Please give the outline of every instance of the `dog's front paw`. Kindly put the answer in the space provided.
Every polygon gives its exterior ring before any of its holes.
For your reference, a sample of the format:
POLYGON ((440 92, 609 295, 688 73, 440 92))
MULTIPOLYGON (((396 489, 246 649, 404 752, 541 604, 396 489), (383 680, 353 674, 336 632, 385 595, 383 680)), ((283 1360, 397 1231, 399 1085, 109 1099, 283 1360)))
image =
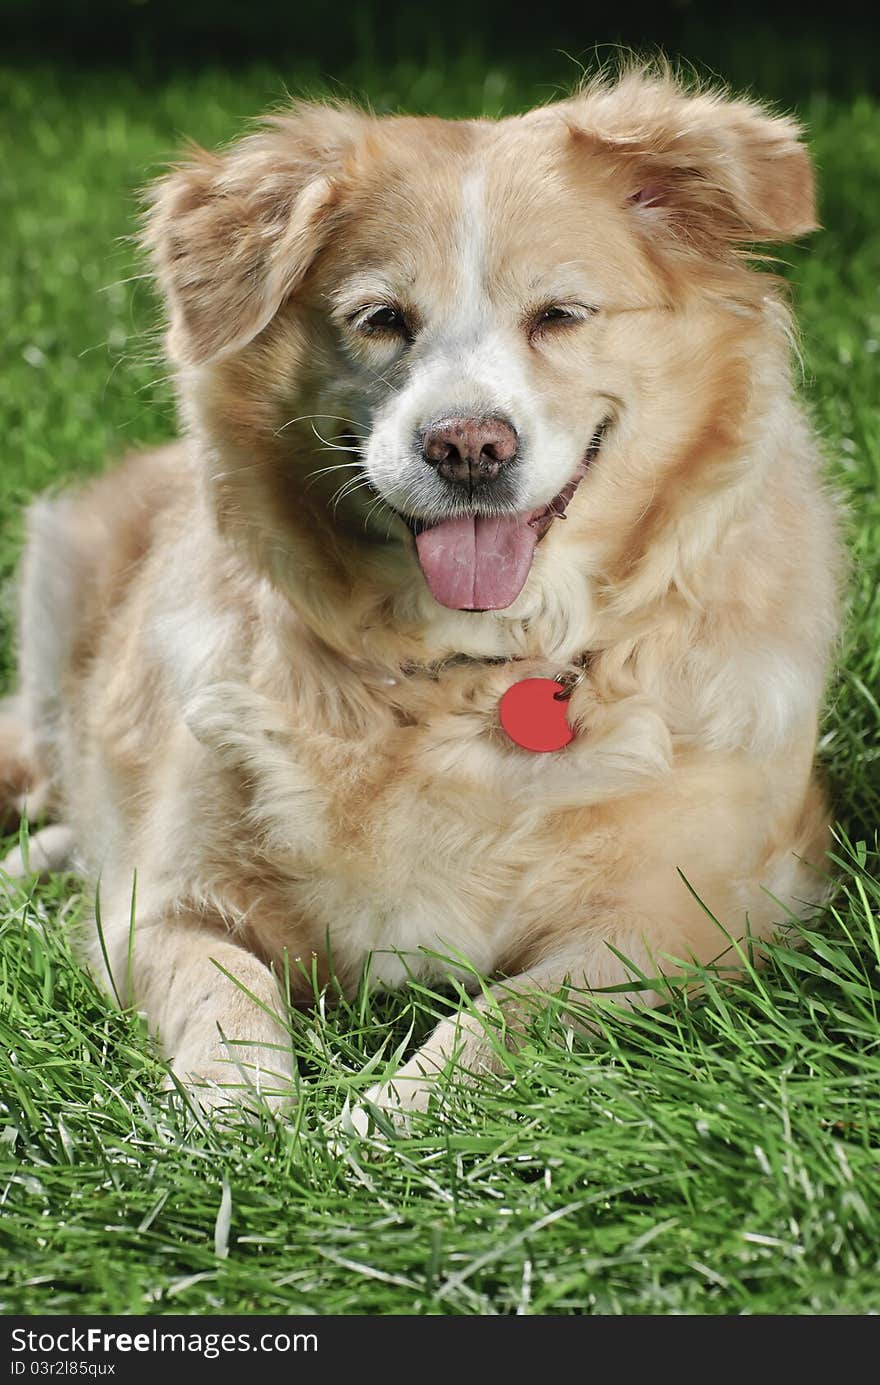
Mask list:
POLYGON ((421 1075, 408 1077, 404 1069, 390 1081, 370 1088, 359 1103, 348 1112, 347 1123, 353 1133, 363 1138, 382 1132, 383 1124, 402 1134, 410 1133, 413 1116, 427 1113, 432 1094, 436 1091, 436 1080, 421 1075))
POLYGON ((429 1107, 440 1116, 446 1087, 440 1079, 449 1062, 446 1052, 429 1044, 422 1048, 389 1079, 370 1088, 359 1102, 346 1115, 344 1123, 349 1132, 362 1137, 379 1137, 391 1129, 400 1134, 410 1134, 419 1116, 427 1114, 429 1107))
POLYGON ((207 1060, 200 1062, 178 1058, 169 1070, 163 1085, 166 1091, 182 1094, 187 1102, 207 1114, 217 1115, 223 1112, 240 1113, 253 1117, 280 1112, 292 1104, 294 1097, 292 1080, 279 1072, 237 1063, 234 1059, 207 1060))
POLYGON ((0 864, 0 870, 13 879, 23 879, 31 875, 45 879, 52 874, 66 870, 71 864, 75 846, 74 830, 63 824, 57 823, 50 825, 31 835, 26 847, 20 845, 13 848, 0 864))
POLYGON ((420 1118, 430 1110, 439 1120, 443 1120, 446 1100, 454 1084, 471 1086, 485 1074, 501 1071, 498 1052, 490 1041, 482 1016, 458 1014, 455 1018, 441 1022, 427 1042, 391 1078, 370 1088, 356 1106, 344 1114, 342 1124, 349 1134, 380 1139, 391 1130, 406 1134, 411 1133, 420 1118))

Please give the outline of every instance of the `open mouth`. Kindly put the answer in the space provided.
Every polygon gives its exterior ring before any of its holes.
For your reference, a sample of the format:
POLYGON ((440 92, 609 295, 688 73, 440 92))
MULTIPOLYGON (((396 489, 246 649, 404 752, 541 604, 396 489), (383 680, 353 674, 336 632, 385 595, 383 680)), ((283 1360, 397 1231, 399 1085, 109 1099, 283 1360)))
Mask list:
POLYGON ((519 595, 529 575, 536 546, 556 521, 565 517, 565 511, 598 452, 607 424, 603 423, 597 430, 586 453, 574 474, 564 487, 547 505, 520 513, 491 516, 475 514, 430 524, 401 515, 414 534, 418 559, 427 584, 434 598, 447 608, 474 612, 507 609, 519 595))

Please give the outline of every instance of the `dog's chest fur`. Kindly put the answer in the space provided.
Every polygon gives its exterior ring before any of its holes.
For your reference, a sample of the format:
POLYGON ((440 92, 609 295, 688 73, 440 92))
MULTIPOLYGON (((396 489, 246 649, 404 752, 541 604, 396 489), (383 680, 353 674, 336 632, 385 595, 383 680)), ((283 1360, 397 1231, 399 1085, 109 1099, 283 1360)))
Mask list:
MULTIPOLYGON (((535 880, 554 873, 563 845, 565 812, 559 808, 559 758, 514 750, 498 726, 496 678, 480 671, 455 677, 441 691, 439 679, 402 690, 393 686, 377 699, 370 729, 329 731, 327 712, 313 696, 287 704, 243 684, 213 684, 188 703, 187 725, 225 781, 220 796, 227 797, 231 783, 244 807, 228 880, 217 891, 241 892, 242 852, 250 857, 246 873, 253 925, 268 953, 309 948, 322 957, 329 946, 336 973, 350 979, 372 952, 371 976, 382 984, 399 984, 409 975, 448 972, 447 957, 467 959, 466 973, 491 972, 517 955, 541 921, 535 919, 535 880)), ((571 803, 567 816, 578 816, 580 881, 592 847, 582 808, 571 803)))

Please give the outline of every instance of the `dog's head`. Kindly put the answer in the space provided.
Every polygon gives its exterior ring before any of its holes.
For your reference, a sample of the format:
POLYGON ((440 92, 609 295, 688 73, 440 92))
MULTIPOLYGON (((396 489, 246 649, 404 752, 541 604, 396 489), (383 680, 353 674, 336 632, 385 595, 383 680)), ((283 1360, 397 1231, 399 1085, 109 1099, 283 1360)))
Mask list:
POLYGON ((497 122, 372 117, 348 107, 298 106, 218 156, 198 152, 156 187, 146 236, 170 310, 170 351, 179 367, 184 408, 208 461, 221 523, 311 615, 335 605, 372 614, 434 635, 432 647, 494 653, 581 648, 597 593, 622 606, 654 597, 678 575, 684 550, 710 546, 718 529, 713 510, 742 485, 771 401, 787 394, 783 317, 769 277, 746 267, 744 246, 796 237, 814 227, 812 174, 796 125, 746 102, 684 90, 667 76, 630 72, 615 83, 595 83, 570 100, 497 122))

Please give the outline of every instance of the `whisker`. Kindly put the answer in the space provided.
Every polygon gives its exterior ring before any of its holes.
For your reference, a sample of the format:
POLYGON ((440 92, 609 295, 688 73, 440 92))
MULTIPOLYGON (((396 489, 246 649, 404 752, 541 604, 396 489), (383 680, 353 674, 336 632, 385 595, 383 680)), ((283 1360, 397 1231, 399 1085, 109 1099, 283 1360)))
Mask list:
POLYGON ((276 458, 269 458, 261 460, 253 460, 238 467, 225 469, 220 472, 212 474, 208 479, 212 482, 221 481, 235 476, 254 471, 259 468, 276 466, 276 458))
POLYGON ((396 517, 395 511, 388 504, 381 495, 376 497, 364 516, 364 530, 376 512, 383 508, 387 511, 388 519, 388 524, 386 528, 385 539, 389 539, 391 525, 396 517))
POLYGON ((288 420, 275 431, 273 435, 277 436, 288 428, 297 423, 323 418, 347 424, 355 436, 367 436, 358 432, 359 426, 355 420, 341 416, 318 413, 310 413, 288 420))
POLYGON ((349 469, 362 466, 359 461, 336 464, 320 468, 308 473, 305 478, 308 487, 314 484, 320 476, 345 469, 349 469))
MULTIPOLYGON (((359 469, 354 475, 345 479, 339 489, 343 489, 347 487, 356 488, 362 485, 371 485, 370 479, 362 469, 359 469)), ((342 467, 337 469, 343 469, 342 467)))
POLYGON ((386 527, 385 539, 386 543, 390 537, 390 529, 395 518, 399 518, 391 507, 388 507, 388 523, 386 527))
POLYGON ((360 447, 354 447, 332 441, 324 437, 315 426, 313 422, 310 427, 314 435, 320 442, 324 444, 326 449, 340 451, 356 452, 360 453, 360 447))
POLYGON ((371 484, 368 477, 356 477, 348 480, 337 491, 331 499, 331 505, 334 515, 342 500, 354 494, 360 489, 371 488, 371 484))

